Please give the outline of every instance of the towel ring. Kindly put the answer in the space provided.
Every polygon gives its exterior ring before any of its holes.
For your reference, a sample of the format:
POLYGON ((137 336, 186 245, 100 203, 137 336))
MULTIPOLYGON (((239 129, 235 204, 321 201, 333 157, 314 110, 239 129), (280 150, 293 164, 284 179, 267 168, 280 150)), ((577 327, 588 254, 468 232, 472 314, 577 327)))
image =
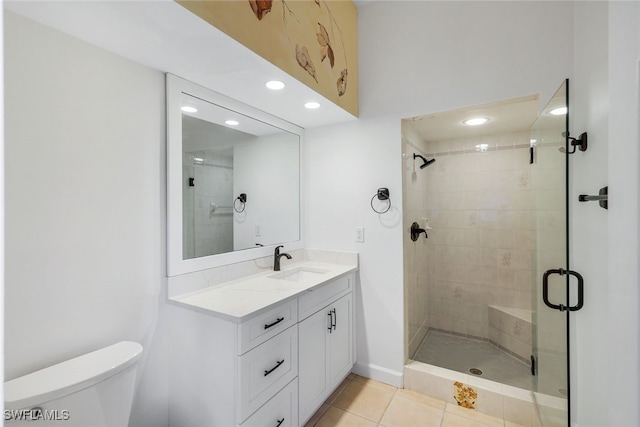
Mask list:
POLYGON ((379 214, 383 214, 389 211, 391 207, 391 202, 388 188, 379 188, 376 193, 371 199, 370 204, 373 211, 379 214), (373 202, 376 197, 380 200, 387 201, 388 205, 386 209, 380 211, 376 210, 373 204, 373 202))
POLYGON ((245 211, 247 197, 245 193, 241 193, 234 201, 233 206, 234 210, 238 213, 241 213, 245 211), (240 202, 239 204, 236 202, 240 202))

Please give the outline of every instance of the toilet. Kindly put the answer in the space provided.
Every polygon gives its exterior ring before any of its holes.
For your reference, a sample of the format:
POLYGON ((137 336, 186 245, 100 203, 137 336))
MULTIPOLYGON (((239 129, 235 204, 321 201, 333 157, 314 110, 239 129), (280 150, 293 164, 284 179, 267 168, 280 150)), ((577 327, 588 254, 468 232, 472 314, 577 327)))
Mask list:
POLYGON ((96 426, 123 427, 128 425, 136 376, 137 363, 142 356, 143 348, 139 343, 123 341, 118 343, 12 380, 4 383, 5 413, 4 411, 5 425, 14 427, 25 426, 35 427, 39 425, 46 426, 87 427, 96 426))

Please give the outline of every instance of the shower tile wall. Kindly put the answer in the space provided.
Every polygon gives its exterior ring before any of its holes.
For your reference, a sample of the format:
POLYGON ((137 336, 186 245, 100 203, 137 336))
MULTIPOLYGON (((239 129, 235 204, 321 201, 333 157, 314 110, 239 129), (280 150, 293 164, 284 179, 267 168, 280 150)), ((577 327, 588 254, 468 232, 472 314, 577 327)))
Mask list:
POLYGON ((199 152, 191 153, 196 157, 205 158, 205 164, 194 164, 190 166, 195 185, 189 189, 194 192, 189 200, 185 199, 185 203, 193 203, 191 207, 185 207, 185 216, 189 214, 193 215, 192 223, 193 234, 188 234, 191 238, 185 241, 185 253, 198 257, 233 251, 233 211, 232 207, 233 197, 233 160, 231 156, 221 155, 213 150, 199 152), (216 209, 212 211, 211 203, 217 205, 216 209), (189 249, 186 245, 192 245, 189 249))
POLYGON ((195 230, 196 234, 195 243, 195 251, 197 257, 226 252, 233 250, 233 212, 231 207, 233 200, 232 188, 233 174, 233 165, 227 160, 227 164, 223 165, 224 158, 215 159, 216 166, 205 165, 196 168, 196 179, 204 184, 200 187, 202 191, 196 193, 195 204, 195 230), (215 203, 218 207, 215 212, 211 212, 211 203, 215 203))
POLYGON ((419 223, 422 228, 426 225, 423 219, 427 217, 426 196, 427 177, 434 164, 424 169, 419 169, 422 161, 413 159, 413 153, 424 155, 426 151, 425 143, 410 128, 403 123, 403 153, 405 153, 403 161, 403 223, 406 229, 403 238, 405 285, 405 313, 407 324, 405 341, 408 345, 408 356, 411 357, 416 351, 429 329, 429 295, 430 279, 428 268, 433 255, 431 233, 429 239, 425 239, 423 233, 416 242, 411 241, 409 234, 409 225, 414 221, 419 223))
POLYGON ((425 182, 424 205, 432 227, 429 234, 432 255, 425 258, 430 283, 428 297, 429 327, 480 338, 489 338, 488 304, 531 310, 532 294, 531 286, 535 238, 532 216, 533 207, 530 186, 529 143, 530 139, 528 130, 498 135, 427 143, 425 148, 427 155, 436 157, 436 163, 418 173, 425 182))

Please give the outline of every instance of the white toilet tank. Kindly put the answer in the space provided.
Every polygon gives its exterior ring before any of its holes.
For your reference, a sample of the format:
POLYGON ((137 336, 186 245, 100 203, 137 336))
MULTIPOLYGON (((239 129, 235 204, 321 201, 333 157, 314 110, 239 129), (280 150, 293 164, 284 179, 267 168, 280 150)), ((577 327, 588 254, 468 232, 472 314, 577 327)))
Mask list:
POLYGON ((137 362, 141 357, 143 349, 141 345, 134 342, 124 341, 118 343, 12 380, 4 383, 5 410, 4 417, 5 425, 14 427, 23 426, 35 427, 40 426, 90 427, 95 426, 123 427, 128 425, 135 383, 137 362))

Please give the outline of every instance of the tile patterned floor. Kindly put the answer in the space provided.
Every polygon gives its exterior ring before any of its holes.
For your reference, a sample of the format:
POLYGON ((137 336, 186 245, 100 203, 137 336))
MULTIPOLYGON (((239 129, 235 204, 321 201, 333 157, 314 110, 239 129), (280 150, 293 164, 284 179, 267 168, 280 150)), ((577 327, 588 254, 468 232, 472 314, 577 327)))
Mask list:
POLYGON ((522 427, 517 424, 483 414, 473 410, 463 408, 408 390, 400 389, 366 378, 350 374, 307 423, 304 427, 468 427, 522 427))
POLYGON ((533 385, 533 377, 530 372, 530 367, 487 342, 430 330, 412 359, 421 362, 464 373, 469 375, 471 367, 479 369, 484 373, 479 377, 486 379, 521 388, 531 390, 533 385))

